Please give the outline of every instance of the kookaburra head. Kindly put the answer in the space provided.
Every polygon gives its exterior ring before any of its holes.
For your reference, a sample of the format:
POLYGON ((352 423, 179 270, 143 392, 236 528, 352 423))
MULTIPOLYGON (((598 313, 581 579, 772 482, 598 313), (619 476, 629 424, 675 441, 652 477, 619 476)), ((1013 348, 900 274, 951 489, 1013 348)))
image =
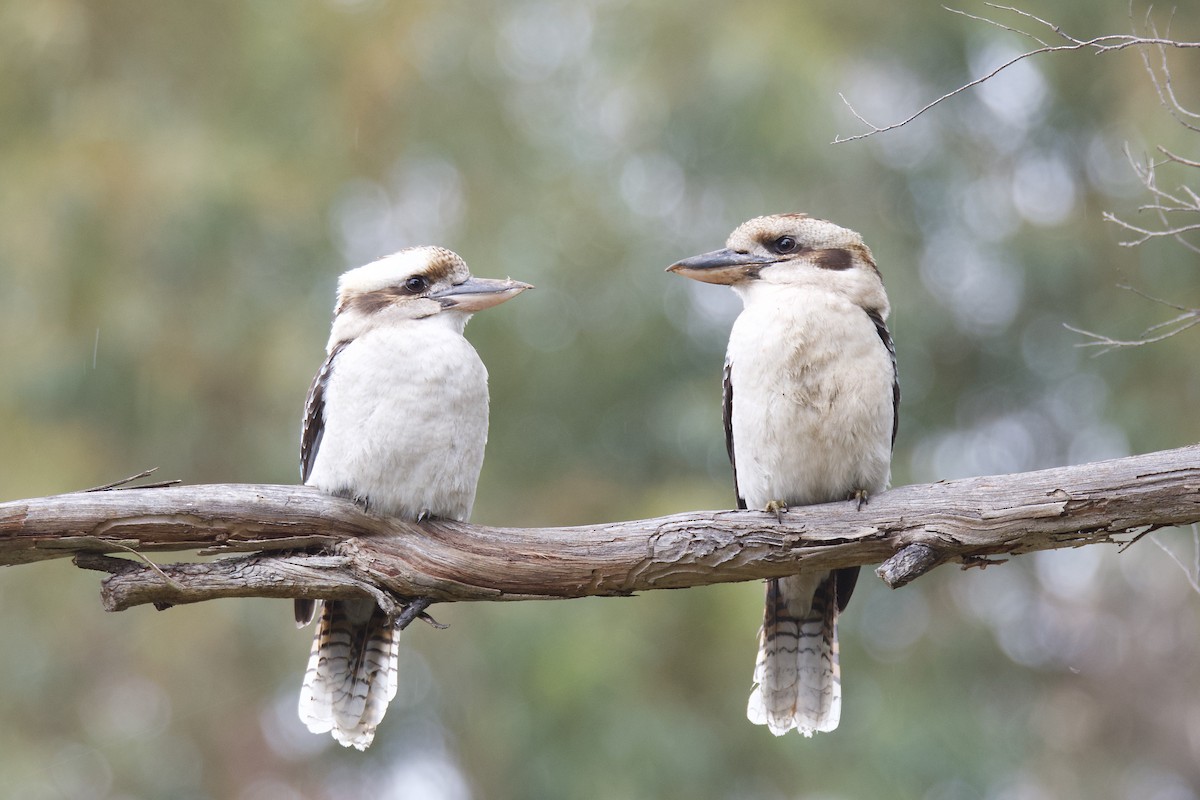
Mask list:
POLYGON ((885 319, 890 309, 882 281, 870 251, 858 233, 829 222, 802 214, 791 213, 758 217, 743 223, 728 238, 726 248, 684 259, 667 270, 701 282, 729 285, 748 302, 765 293, 776 293, 776 287, 812 288, 837 294, 862 308, 875 312, 885 319))
POLYGON ((339 279, 334 323, 331 331, 330 346, 354 339, 373 328, 394 325, 409 320, 435 319, 461 331, 473 313, 501 303, 532 287, 528 284, 510 279, 473 278, 464 260, 454 252, 441 247, 423 246, 406 249, 361 267, 345 272, 339 279))

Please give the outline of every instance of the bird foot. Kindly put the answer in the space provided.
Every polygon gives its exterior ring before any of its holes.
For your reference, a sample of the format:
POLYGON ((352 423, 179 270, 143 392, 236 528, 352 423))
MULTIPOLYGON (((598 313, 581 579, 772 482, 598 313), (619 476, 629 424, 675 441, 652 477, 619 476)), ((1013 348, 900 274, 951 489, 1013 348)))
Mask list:
POLYGON ((343 487, 331 491, 332 496, 348 499, 360 508, 365 512, 370 513, 371 509, 371 505, 369 497, 356 494, 353 490, 347 487, 343 487))
POLYGON ((414 620, 419 619, 435 628, 441 630, 448 628, 450 626, 438 622, 425 612, 433 603, 432 598, 426 597, 411 598, 404 606, 403 610, 395 619, 394 624, 397 630, 405 630, 414 620))
POLYGON ((773 500, 768 502, 764 510, 768 513, 774 513, 778 522, 782 523, 782 515, 788 511, 788 507, 784 501, 778 500, 773 500))
POLYGON ((858 489, 848 498, 851 500, 857 501, 857 511, 860 511, 868 504, 870 495, 869 491, 865 489, 858 489))

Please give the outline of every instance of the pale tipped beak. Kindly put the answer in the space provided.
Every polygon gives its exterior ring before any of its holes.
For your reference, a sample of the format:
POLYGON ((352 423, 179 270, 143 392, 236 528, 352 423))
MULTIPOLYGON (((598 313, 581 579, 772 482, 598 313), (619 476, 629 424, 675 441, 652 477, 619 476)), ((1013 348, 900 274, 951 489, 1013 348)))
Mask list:
POLYGON ((439 302, 443 308, 473 313, 502 303, 528 289, 535 288, 530 284, 510 279, 492 279, 472 277, 462 283, 436 293, 432 293, 427 296, 439 302))
POLYGON ((778 259, 746 253, 737 252, 729 249, 723 249, 706 253, 682 260, 670 266, 667 270, 698 281, 716 284, 731 284, 750 277, 754 277, 763 266, 775 263, 778 259))

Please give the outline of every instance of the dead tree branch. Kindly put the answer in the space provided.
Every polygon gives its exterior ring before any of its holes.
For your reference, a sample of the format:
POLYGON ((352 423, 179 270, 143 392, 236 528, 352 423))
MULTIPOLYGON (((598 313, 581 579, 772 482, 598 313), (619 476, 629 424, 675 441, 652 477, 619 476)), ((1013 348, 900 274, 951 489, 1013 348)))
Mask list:
POLYGON ((1138 207, 1139 213, 1151 212, 1158 218, 1159 227, 1154 228, 1135 224, 1121 218, 1111 212, 1104 212, 1102 218, 1107 222, 1112 223, 1137 236, 1120 242, 1122 247, 1137 247, 1153 239, 1170 238, 1192 252, 1200 253, 1200 246, 1190 241, 1187 237, 1200 231, 1200 223, 1178 223, 1169 217, 1181 215, 1200 215, 1200 196, 1189 186, 1181 185, 1174 193, 1163 189, 1158 185, 1158 168, 1164 165, 1175 165, 1191 168, 1200 168, 1200 163, 1179 156, 1160 146, 1157 150, 1165 157, 1166 161, 1156 162, 1148 159, 1143 164, 1126 149, 1126 155, 1133 170, 1153 201, 1138 207))
MULTIPOLYGON (((1132 48, 1149 48, 1200 49, 1200 42, 1185 42, 1157 36, 1141 36, 1133 34, 1108 34, 1084 40, 1069 35, 1058 26, 1026 11, 998 4, 986 3, 991 8, 1012 13, 1045 27, 1066 43, 1052 45, 1033 34, 985 17, 950 8, 946 10, 964 17, 989 24, 1034 40, 1041 46, 1021 53, 1005 61, 991 71, 940 96, 901 121, 881 126, 874 124, 863 117, 843 94, 838 94, 853 116, 869 128, 866 132, 846 137, 835 136, 834 144, 855 141, 903 127, 942 103, 991 79, 1023 60, 1043 54, 1086 50, 1098 55, 1132 48)), ((1164 85, 1170 89, 1169 82, 1164 85)))
MULTIPOLYGON (((1161 104, 1179 124, 1190 131, 1200 133, 1200 128, 1193 122, 1200 119, 1200 113, 1194 112, 1182 105, 1175 94, 1173 82, 1167 58, 1167 48, 1163 45, 1157 45, 1158 61, 1157 71, 1150 57, 1150 52, 1144 48, 1139 50, 1145 68, 1156 90, 1161 104)), ((1153 37, 1158 38, 1159 32, 1148 10, 1144 24, 1153 37)))
POLYGON ((1193 524, 1191 528, 1192 538, 1192 563, 1188 565, 1184 564, 1180 556, 1161 542, 1156 536, 1151 535, 1151 541, 1165 553, 1182 571, 1193 591, 1200 594, 1200 525, 1193 524))
POLYGON ((1065 328, 1075 333, 1088 337, 1090 341, 1079 343, 1078 347, 1093 347, 1098 349, 1093 355, 1101 355, 1116 349, 1128 347, 1136 347, 1161 341, 1176 335, 1200 323, 1200 309, 1190 309, 1147 294, 1129 285, 1123 284, 1118 287, 1132 292, 1148 300, 1180 312, 1177 316, 1149 327, 1135 339, 1119 339, 1106 335, 1078 328, 1064 323, 1065 328))
MULTIPOLYGON (((1048 53, 1086 51, 1099 55, 1130 48, 1137 49, 1161 105, 1174 120, 1190 132, 1200 132, 1200 114, 1185 106, 1176 93, 1167 54, 1172 50, 1200 49, 1200 43, 1176 40, 1160 33, 1149 11, 1140 25, 1148 35, 1137 34, 1138 23, 1130 12, 1133 34, 1107 34, 1089 39, 1072 36, 1054 23, 1021 9, 985 2, 988 7, 1015 15, 1026 23, 1032 23, 1037 33, 982 16, 951 8, 947 11, 1027 38, 1038 45, 1006 60, 991 71, 940 96, 901 121, 883 126, 877 125, 864 118, 844 95, 838 94, 853 116, 869 129, 865 132, 848 137, 836 136, 834 144, 858 140, 903 127, 935 107, 955 96, 984 83, 1023 60, 1048 53), (1047 31, 1053 36, 1048 39, 1041 38, 1047 31), (1063 43, 1051 44, 1054 39, 1063 43)), ((1200 253, 1200 244, 1193 240, 1200 230, 1200 194, 1184 183, 1175 191, 1160 187, 1158 169, 1164 166, 1200 169, 1200 161, 1182 157, 1159 145, 1162 160, 1147 158, 1143 164, 1126 148, 1126 155, 1133 170, 1149 195, 1151 201, 1138 208, 1139 213, 1152 213, 1158 224, 1137 224, 1110 212, 1102 214, 1105 221, 1116 225, 1133 236, 1119 243, 1124 247, 1136 247, 1156 239, 1171 239, 1192 252, 1200 253)), ((1122 339, 1067 325, 1068 329, 1090 339, 1079 346, 1096 348, 1096 356, 1118 348, 1135 347, 1162 341, 1200 324, 1200 309, 1176 306, 1137 292, 1156 302, 1171 306, 1180 312, 1177 316, 1149 328, 1138 337, 1122 339)))
POLYGON ((884 562, 879 574, 892 586, 900 586, 944 562, 977 563, 985 557, 1124 540, 1152 528, 1200 522, 1200 445, 1132 457, 1048 470, 901 487, 876 496, 861 510, 851 501, 791 509, 779 523, 773 514, 751 511, 702 511, 651 519, 564 528, 515 529, 441 521, 413 523, 368 514, 354 504, 305 487, 231 484, 76 493, 0 503, 0 564, 13 565, 72 555, 80 566, 110 572, 101 589, 105 609, 118 610, 149 603, 162 607, 223 597, 330 598, 369 597, 394 612, 397 598, 424 596, 440 602, 631 595, 635 592, 777 577, 805 568, 825 569, 884 562), (202 555, 253 552, 202 562, 153 565, 105 554, 197 550, 202 555))

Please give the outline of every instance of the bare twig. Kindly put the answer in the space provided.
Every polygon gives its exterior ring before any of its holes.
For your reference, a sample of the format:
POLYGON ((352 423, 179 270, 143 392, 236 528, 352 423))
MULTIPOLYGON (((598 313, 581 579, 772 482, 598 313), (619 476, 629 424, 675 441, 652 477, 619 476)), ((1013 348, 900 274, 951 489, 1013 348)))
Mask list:
POLYGON ((1064 323, 1065 328, 1075 333, 1088 337, 1093 341, 1078 343, 1079 347, 1099 348, 1093 355, 1101 355, 1116 349, 1128 347, 1137 347, 1162 341, 1200 324, 1200 309, 1190 309, 1153 296, 1127 284, 1121 284, 1118 288, 1124 289, 1152 302, 1168 307, 1180 312, 1176 317, 1149 327, 1136 339, 1123 340, 1078 328, 1064 323))
MULTIPOLYGON (((1141 206, 1139 211, 1154 211, 1161 224, 1161 229, 1153 229, 1132 224, 1110 212, 1103 213, 1103 219, 1138 235, 1138 238, 1121 241, 1121 246, 1134 247, 1156 238, 1173 238, 1177 243, 1194 252, 1200 253, 1200 246, 1188 240, 1186 235, 1200 230, 1200 223, 1177 225, 1169 220, 1167 216, 1180 213, 1191 214, 1200 214, 1200 196, 1188 186, 1181 186, 1175 195, 1158 187, 1157 168, 1162 164, 1147 160, 1144 164, 1139 162, 1126 147, 1126 156, 1134 172, 1155 202, 1141 206)), ((1158 150, 1166 157, 1167 162, 1193 168, 1200 168, 1200 163, 1183 158, 1160 146, 1158 150)))
POLYGON ((1200 594, 1200 525, 1192 524, 1191 529, 1192 533, 1193 561, 1190 567, 1184 564, 1181 558, 1165 545, 1155 536, 1149 538, 1164 552, 1168 555, 1183 572, 1189 584, 1194 591, 1200 594))
POLYGON ((143 485, 136 487, 129 487, 128 484, 146 477, 156 472, 158 468, 154 467, 143 471, 131 476, 103 485, 84 490, 82 491, 91 492, 107 491, 109 490, 125 488, 159 488, 176 485, 182 482, 178 479, 171 479, 143 485))
MULTIPOLYGON (((1161 104, 1175 120, 1189 130, 1200 132, 1200 127, 1191 121, 1200 119, 1200 114, 1185 107, 1176 96, 1166 53, 1172 49, 1198 49, 1200 42, 1180 41, 1161 35, 1148 12, 1143 25, 1150 35, 1126 34, 1111 34, 1085 39, 1072 36, 1054 23, 1021 9, 987 2, 988 7, 1013 14, 1051 31, 1063 44, 1052 44, 1032 32, 986 17, 947 7, 950 12, 1030 39, 1040 45, 1008 59, 987 73, 942 95, 899 122, 880 126, 866 119, 842 93, 838 94, 852 115, 868 128, 866 132, 846 137, 837 135, 834 144, 858 140, 903 127, 948 99, 988 81, 1024 59, 1049 53, 1089 50, 1095 54, 1104 54, 1133 47, 1138 49, 1161 104), (1156 65, 1150 55, 1156 51, 1158 56, 1156 65)), ((1184 185, 1174 194, 1158 188, 1155 162, 1140 163, 1125 149, 1134 171, 1155 200, 1140 210, 1155 212, 1161 223, 1161 228, 1155 229, 1131 223, 1111 213, 1104 213, 1104 219, 1120 226, 1136 236, 1120 243, 1127 247, 1134 247, 1156 238, 1172 238, 1189 250, 1200 254, 1200 244, 1189 241, 1188 235, 1200 232, 1200 223, 1178 224, 1168 221, 1167 216, 1178 212, 1200 213, 1200 195, 1184 185)), ((1200 162, 1178 156, 1159 146, 1159 151, 1172 163, 1200 169, 1200 162)), ((1097 336, 1096 345, 1107 347, 1126 345, 1097 336)))
POLYGON ((1154 238, 1167 237, 1177 238, 1182 235, 1191 232, 1200 231, 1200 223, 1194 223, 1161 230, 1153 230, 1142 228, 1127 222, 1109 213, 1103 215, 1104 220, 1115 223, 1129 231, 1140 234, 1139 238, 1119 243, 1125 247, 1136 247, 1154 238))
MULTIPOLYGON (((1145 50, 1139 50, 1145 68, 1159 97, 1160 102, 1177 122, 1191 131, 1200 132, 1200 128, 1193 124, 1188 120, 1200 119, 1200 114, 1190 111, 1181 104, 1175 94, 1170 70, 1167 58, 1167 47, 1158 44, 1159 63, 1157 72, 1151 62, 1150 53, 1145 50)), ((1158 37, 1158 32, 1148 10, 1144 23, 1145 27, 1153 36, 1158 37)))
POLYGON ((1167 526, 1159 524, 1153 524, 1147 526, 1131 538, 1121 543, 1118 548, 1118 553, 1123 553, 1135 544, 1139 542, 1148 535, 1167 526))
MULTIPOLYGON (((1086 50, 1099 54, 1136 47, 1163 107, 1187 130, 1200 132, 1192 120, 1200 120, 1200 115, 1184 106, 1176 95, 1167 58, 1168 49, 1200 49, 1200 42, 1179 41, 1160 34, 1148 11, 1143 25, 1149 36, 1134 34, 1110 34, 1083 40, 1068 34, 1060 26, 1029 12, 1009 6, 987 3, 990 8, 1010 13, 1048 30, 1065 43, 1056 45, 1032 32, 986 17, 948 8, 952 13, 1029 38, 1040 46, 1010 58, 988 73, 943 95, 900 122, 880 127, 867 120, 842 96, 851 113, 871 130, 849 137, 838 137, 835 142, 851 141, 902 127, 951 97, 979 85, 1024 59, 1047 53, 1086 50), (1156 51, 1157 63, 1150 58, 1156 51)), ((1179 215, 1200 215, 1200 194, 1184 184, 1174 191, 1166 191, 1159 186, 1157 170, 1163 163, 1200 169, 1200 161, 1182 157, 1160 146, 1158 150, 1166 160, 1160 163, 1147 159, 1145 163, 1138 162, 1126 145, 1125 151, 1131 167, 1151 197, 1151 202, 1142 205, 1138 211, 1154 213, 1160 223, 1158 227, 1136 224, 1109 212, 1103 213, 1103 219, 1134 235, 1119 243, 1125 247, 1135 247, 1156 239, 1172 239, 1192 252, 1200 253, 1200 244, 1190 241, 1189 236, 1200 233, 1200 222, 1179 221, 1179 215)), ((1176 316, 1152 326, 1134 339, 1122 339, 1066 325, 1067 329, 1090 339, 1079 346, 1095 348, 1098 355, 1120 348, 1141 346, 1165 340, 1200 324, 1200 310, 1167 303, 1128 287, 1123 287, 1180 312, 1176 316)))
POLYGON ((1200 310, 1193 310, 1150 328, 1166 330, 1156 335, 1144 335, 1135 339, 1123 340, 1081 329, 1064 323, 1065 328, 1075 333, 1089 337, 1093 340, 1080 343, 1076 346, 1098 348, 1094 355, 1101 355, 1121 348, 1138 347, 1159 342, 1190 329, 1200 323, 1200 310))
MULTIPOLYGON (((1185 159, 1171 152, 1160 146, 1159 151, 1166 155, 1169 160, 1189 167, 1200 168, 1200 161, 1196 161, 1185 159)), ((1192 202, 1200 202, 1200 198, 1187 187, 1182 188, 1189 192, 1192 202)))
MULTIPOLYGON (((1088 50, 1098 55, 1131 48, 1159 48, 1164 54, 1167 48, 1184 49, 1200 49, 1200 42, 1183 42, 1154 35, 1149 37, 1132 34, 1108 34, 1084 40, 1068 35, 1058 26, 1025 11, 1008 6, 986 3, 989 7, 1015 14, 1049 28, 1067 44, 1051 45, 1034 35, 985 17, 977 16, 961 10, 946 7, 947 11, 970 19, 987 23, 1034 40, 1042 46, 1021 53, 1008 59, 987 73, 942 95, 899 122, 880 126, 865 119, 842 93, 838 94, 853 116, 869 128, 866 132, 846 137, 839 135, 833 140, 835 144, 859 140, 903 127, 942 103, 993 78, 1023 60, 1048 53, 1088 50)), ((1168 80, 1159 95, 1176 102, 1168 80)))

